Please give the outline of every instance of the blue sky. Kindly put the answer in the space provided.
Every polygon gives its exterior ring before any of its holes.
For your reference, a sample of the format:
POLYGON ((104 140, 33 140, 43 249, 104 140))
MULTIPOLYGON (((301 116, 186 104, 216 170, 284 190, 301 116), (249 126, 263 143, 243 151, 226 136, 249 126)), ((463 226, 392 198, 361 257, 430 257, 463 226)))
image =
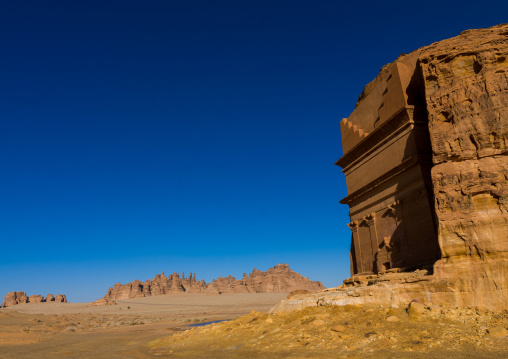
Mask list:
POLYGON ((273 1, 161 1, 5 2, 0 9, 0 161, 2 172, 0 179, 0 298, 10 291, 21 290, 29 294, 66 293, 70 301, 91 301, 103 296, 113 283, 152 278, 159 272, 193 272, 208 281, 220 275, 240 276, 254 267, 263 270, 282 262, 304 275, 333 287, 349 276, 349 250, 348 207, 337 202, 346 195, 343 175, 334 163, 341 155, 339 121, 350 114, 363 87, 376 76, 380 68, 403 54, 469 29, 492 26, 506 21, 508 3, 455 1, 399 2, 273 1))

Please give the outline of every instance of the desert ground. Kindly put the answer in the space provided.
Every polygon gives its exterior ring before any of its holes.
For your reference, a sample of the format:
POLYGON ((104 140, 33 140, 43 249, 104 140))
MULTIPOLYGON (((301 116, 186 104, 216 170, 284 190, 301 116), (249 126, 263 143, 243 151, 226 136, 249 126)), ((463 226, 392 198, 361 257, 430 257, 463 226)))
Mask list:
POLYGON ((88 303, 42 303, 17 305, 0 310, 0 358, 152 358, 156 357, 181 358, 410 358, 508 358, 508 312, 496 313, 482 310, 435 307, 425 308, 421 303, 412 307, 336 306, 309 307, 298 311, 279 313, 269 313, 270 309, 288 294, 282 293, 272 294, 237 294, 207 295, 191 294, 156 296, 118 301, 116 306, 92 306, 88 303), (191 327, 190 324, 226 319, 227 321, 200 327, 191 327))
POLYGON ((226 320, 235 318, 255 310, 265 312, 288 295, 283 293, 260 293, 258 294, 236 294, 208 295, 192 294, 168 295, 120 300, 113 306, 91 306, 91 303, 30 303, 0 309, 0 358, 47 358, 51 357, 64 358, 152 358, 159 353, 151 353, 148 345, 150 341, 187 329, 189 324, 218 320, 226 320))

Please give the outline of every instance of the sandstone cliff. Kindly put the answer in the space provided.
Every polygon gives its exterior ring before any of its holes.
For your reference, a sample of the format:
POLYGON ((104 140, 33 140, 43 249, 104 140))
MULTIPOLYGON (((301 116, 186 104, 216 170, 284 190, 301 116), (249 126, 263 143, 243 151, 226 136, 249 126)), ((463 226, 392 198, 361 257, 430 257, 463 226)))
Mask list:
POLYGON ((443 284, 437 298, 452 305, 463 306, 472 305, 499 309, 508 307, 508 100, 508 24, 487 29, 466 31, 457 37, 430 45, 423 50, 419 60, 423 73, 430 134, 433 153, 432 182, 434 190, 435 207, 438 224, 438 237, 442 258, 433 268, 436 281, 443 284))
POLYGON ((51 302, 67 302, 67 299, 65 295, 59 294, 55 297, 51 294, 47 295, 46 299, 41 295, 31 295, 28 297, 25 292, 18 291, 16 292, 10 292, 5 296, 4 301, 0 307, 1 308, 15 305, 20 304, 32 303, 51 302))
POLYGON ((164 272, 155 276, 152 280, 147 280, 143 282, 136 280, 130 283, 124 284, 117 283, 111 289, 110 287, 103 299, 111 301, 131 298, 180 293, 201 293, 210 294, 233 293, 284 293, 299 289, 308 290, 312 292, 324 289, 324 286, 319 282, 310 280, 291 270, 287 264, 279 264, 265 272, 255 269, 248 275, 244 273, 243 278, 239 280, 232 276, 215 278, 209 285, 203 280, 196 280, 196 273, 188 275, 187 279, 183 273, 181 277, 176 272, 168 276, 164 275, 164 272))
MULTIPOLYGON (((395 90, 384 85, 394 79, 386 71, 397 68, 396 75, 405 76, 411 81, 400 81, 402 106, 416 113, 419 106, 425 111, 408 123, 414 127, 425 125, 426 129, 414 134, 416 144, 429 140, 431 152, 431 163, 423 162, 423 182, 430 192, 428 197, 435 224, 435 239, 439 248, 439 256, 433 263, 417 266, 418 270, 410 272, 411 262, 406 263, 406 268, 374 267, 374 271, 365 275, 359 270, 340 287, 315 294, 297 296, 281 303, 275 311, 327 304, 369 303, 402 305, 416 299, 424 303, 462 307, 478 307, 493 310, 508 309, 508 44, 508 23, 486 29, 468 30, 453 38, 441 41, 400 57, 392 64, 385 66, 375 80, 366 86, 352 115, 341 123, 342 138, 345 143, 344 158, 353 161, 364 155, 359 149, 382 140, 385 135, 382 121, 390 125, 393 131, 397 131, 396 115, 386 117, 384 112, 389 111, 395 90), (382 102, 377 106, 370 106, 378 100, 382 102), (369 115, 374 125, 369 128, 369 115), (355 127, 362 127, 362 134, 355 127)), ((382 240, 380 246, 387 258, 394 253, 392 242, 411 241, 415 236, 404 236, 412 230, 407 225, 382 240)), ((400 221, 404 219, 400 212, 407 203, 395 202, 391 213, 400 210, 393 217, 400 221)), ((371 238, 375 238, 375 219, 368 216, 359 225, 372 227, 371 238)), ((373 183, 372 188, 387 178, 380 167, 379 181, 373 183)), ((401 147, 395 155, 403 159, 408 149, 401 147)), ((358 223, 350 223, 353 233, 357 237, 358 223)), ((415 155, 421 159, 427 154, 416 151, 415 155)), ((358 252, 351 255, 364 260, 358 252)), ((358 246, 359 250, 370 249, 358 246)), ((366 205, 359 202, 358 207, 366 205)), ((337 164, 346 162, 341 159, 337 164)))

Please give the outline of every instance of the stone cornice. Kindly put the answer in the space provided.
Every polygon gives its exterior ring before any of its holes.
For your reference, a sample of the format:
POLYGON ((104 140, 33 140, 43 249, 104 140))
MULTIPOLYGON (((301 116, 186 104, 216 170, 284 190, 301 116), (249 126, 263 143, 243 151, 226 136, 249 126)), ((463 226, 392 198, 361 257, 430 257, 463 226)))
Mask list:
POLYGON ((335 164, 341 167, 345 170, 366 157, 390 140, 407 127, 413 124, 413 118, 414 106, 406 106, 395 114, 378 128, 373 131, 366 137, 340 158, 335 164))

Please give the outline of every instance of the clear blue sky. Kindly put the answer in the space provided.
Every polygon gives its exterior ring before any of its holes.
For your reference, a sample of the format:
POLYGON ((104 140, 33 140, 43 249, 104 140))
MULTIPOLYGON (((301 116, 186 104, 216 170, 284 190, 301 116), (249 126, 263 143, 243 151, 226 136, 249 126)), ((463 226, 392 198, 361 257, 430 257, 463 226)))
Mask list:
POLYGON ((65 293, 71 301, 91 301, 103 296, 113 283, 152 278, 159 272, 196 272, 198 277, 209 281, 216 276, 232 274, 237 277, 256 268, 264 270, 281 262, 326 286, 338 286, 349 274, 349 250, 348 207, 337 202, 346 195, 343 175, 334 163, 341 155, 339 121, 350 114, 364 85, 375 77, 382 66, 405 53, 472 28, 487 27, 507 21, 508 2, 430 1, 423 2, 337 1, 19 1, 3 2, 0 11, 0 170, 0 301, 8 291, 22 290, 30 294, 65 293))

